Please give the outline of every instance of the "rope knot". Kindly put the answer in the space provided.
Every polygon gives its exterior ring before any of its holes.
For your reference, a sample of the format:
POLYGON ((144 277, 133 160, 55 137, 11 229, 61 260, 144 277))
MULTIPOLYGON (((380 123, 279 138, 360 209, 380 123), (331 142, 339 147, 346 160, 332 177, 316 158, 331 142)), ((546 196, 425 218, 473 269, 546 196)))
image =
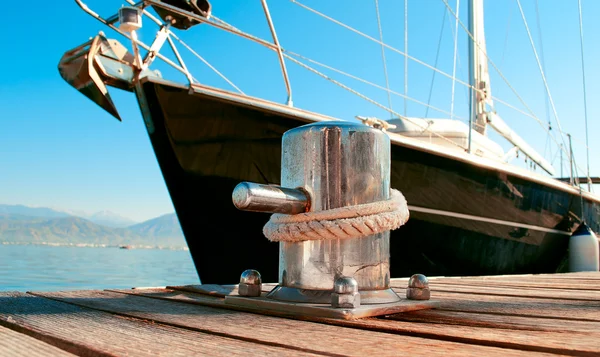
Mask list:
POLYGON ((405 197, 397 190, 391 188, 389 200, 351 206, 347 206, 324 211, 308 212, 293 215, 279 214, 273 214, 263 229, 264 235, 271 241, 277 242, 281 241, 294 242, 314 240, 360 238, 390 230, 396 229, 403 225, 409 219, 409 213, 405 197))

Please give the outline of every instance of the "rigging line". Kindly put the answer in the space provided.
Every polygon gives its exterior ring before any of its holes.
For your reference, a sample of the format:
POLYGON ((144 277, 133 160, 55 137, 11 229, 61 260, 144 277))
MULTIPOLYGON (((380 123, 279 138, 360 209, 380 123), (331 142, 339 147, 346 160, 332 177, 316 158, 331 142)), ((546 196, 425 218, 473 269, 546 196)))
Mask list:
MULTIPOLYGON (((541 27, 541 22, 539 8, 539 1, 537 0, 535 2, 536 16, 537 24, 540 46, 540 50, 542 69, 546 72, 545 60, 543 43, 541 27)), ((551 122, 550 118, 548 96, 546 95, 544 96, 545 102, 545 108, 546 118, 548 122, 548 125, 551 129, 551 122)))
MULTIPOLYGON (((502 57, 500 63, 500 68, 503 68, 504 61, 508 42, 512 13, 512 7, 509 7, 509 13, 508 17, 507 24, 505 39, 503 47, 502 57)), ((537 0, 536 0, 536 2, 537 4, 537 0)))
POLYGON ((571 136, 570 134, 567 134, 569 138, 570 152, 570 158, 572 170, 574 166, 575 175, 574 178, 572 173, 571 176, 571 180, 575 179, 574 180, 574 181, 579 191, 580 196, 581 210, 581 217, 583 222, 585 222, 584 207, 583 197, 581 184, 579 180, 579 175, 577 170, 578 166, 576 164, 575 159, 573 156, 573 151, 570 140, 571 136))
POLYGON ((390 50, 399 54, 423 66, 436 72, 469 88, 478 92, 483 92, 483 90, 477 88, 457 78, 454 78, 450 75, 406 53, 401 51, 394 47, 380 41, 371 36, 357 30, 352 27, 330 17, 301 3, 296 0, 290 0, 291 2, 332 22, 368 39, 385 47, 390 50))
MULTIPOLYGON (((482 51, 487 60, 497 72, 509 88, 513 93, 531 114, 535 118, 535 114, 513 87, 492 60, 487 55, 486 51, 482 51)), ((454 12, 451 8, 446 0, 442 0, 448 9, 451 13, 457 20, 457 21, 465 31, 478 48, 481 46, 475 41, 473 36, 468 29, 462 22, 454 12)), ((482 91, 472 86, 468 86, 472 89, 480 92, 482 91)))
MULTIPOLYGON (((404 52, 406 55, 404 58, 404 94, 408 96, 408 0, 404 0, 404 52)), ((404 115, 407 116, 407 103, 405 98, 404 105, 404 115)))
MULTIPOLYGON (((452 36, 455 40, 455 47, 457 47, 458 41, 458 20, 456 18, 454 28, 452 22, 449 22, 451 32, 452 36)), ((456 70, 460 71, 464 73, 464 69, 462 65, 461 60, 460 54, 456 48, 455 53, 456 59, 459 68, 453 67, 453 77, 457 78, 456 77, 456 70)), ((462 86, 465 100, 468 100, 469 95, 467 87, 462 86)), ((453 89, 452 89, 455 93, 455 81, 452 81, 452 85, 453 89)), ((505 102, 495 97, 491 98, 500 102, 505 103, 505 102)), ((523 111, 524 115, 530 116, 532 115, 524 112, 523 111)), ((522 111, 513 107, 516 111, 522 112, 522 111)), ((457 6, 457 13, 458 15, 459 6, 457 6)), ((482 127, 483 126, 479 124, 474 124, 482 127)), ((457 5, 460 5, 458 0, 457 1, 457 5)), ((456 99, 454 96, 454 100, 456 99)), ((453 104, 451 101, 451 105, 453 104)))
POLYGON ((428 126, 424 127, 411 119, 411 118, 402 115, 370 98, 363 94, 333 79, 287 54, 284 54, 285 57, 289 59, 293 62, 318 75, 325 79, 330 81, 352 93, 383 109, 400 118, 407 121, 412 124, 424 130, 422 132, 427 132, 444 140, 464 150, 467 149, 453 141, 445 137, 438 133, 431 131, 428 126))
MULTIPOLYGON (((478 92, 484 92, 480 89, 475 87, 430 65, 391 46, 380 41, 364 33, 357 30, 352 27, 332 18, 314 9, 295 0, 289 0, 293 3, 332 22, 368 39, 389 49, 440 74, 466 87, 478 92)), ((491 60, 487 58, 508 86, 530 113, 530 115, 493 96, 492 99, 497 100, 507 106, 522 113, 540 122, 533 112, 507 80, 491 60)), ((449 6, 446 0, 442 0, 448 8, 451 14, 457 18, 457 21, 472 39, 472 36, 449 6)))
MULTIPOLYGON (((290 51, 284 50, 284 52, 288 54, 302 59, 306 61, 330 70, 353 79, 372 86, 382 90, 386 90, 386 88, 375 83, 366 80, 348 73, 327 65, 311 59, 296 53, 290 51)), ((450 115, 449 112, 434 106, 420 101, 411 97, 395 91, 389 90, 390 93, 406 99, 413 102, 427 107, 438 112, 448 115, 450 115)), ((461 120, 466 120, 465 118, 457 116, 454 117, 461 120)))
MULTIPOLYGON (((333 71, 348 77, 372 86, 379 89, 384 90, 388 90, 381 86, 361 78, 327 65, 304 56, 282 48, 282 51, 290 55, 295 56, 304 60, 333 71)), ((431 105, 425 103, 415 99, 409 96, 390 90, 390 93, 399 96, 408 100, 416 103, 420 105, 427 106, 431 109, 444 114, 450 115, 449 112, 431 105)), ((234 30, 240 32, 244 32, 213 15, 211 15, 211 18, 222 25, 230 28, 234 30)), ((454 117, 461 120, 466 120, 465 118, 458 116, 454 117)))
MULTIPOLYGON (((381 53, 384 73, 387 93, 389 108, 392 109, 392 102, 389 83, 387 68, 386 63, 385 52, 385 48, 382 44, 381 49, 381 53)), ((375 0, 375 5, 379 35, 380 40, 383 44, 382 25, 381 27, 380 14, 379 9, 378 0, 375 0)))
MULTIPOLYGON (((454 42, 454 50, 453 63, 453 67, 452 78, 456 77, 456 71, 457 59, 458 51, 457 53, 458 37, 458 30, 453 32, 454 42)), ((453 119, 454 113, 455 91, 455 82, 453 79, 451 86, 451 100, 450 115, 450 119, 453 119)), ((458 19, 460 0, 456 0, 456 12, 457 16, 455 22, 455 28, 458 29, 458 19)), ((451 24, 450 26, 451 30, 452 28, 451 24)))
POLYGON ((206 65, 212 70, 240 93, 245 95, 245 93, 232 82, 224 75, 213 66, 205 59, 191 48, 191 47, 184 42, 184 41, 177 37, 174 38, 179 42, 185 47, 201 61, 206 65))
POLYGON ((585 144, 586 143, 576 138, 572 137, 571 139, 577 143, 581 145, 587 150, 589 150, 589 147, 585 144))
POLYGON ((585 130, 586 148, 587 166, 588 186, 588 190, 591 191, 591 186, 589 182, 590 168, 589 144, 588 125, 587 97, 586 88, 584 53, 583 21, 582 18, 582 7, 581 0, 578 1, 579 18, 579 22, 581 49, 581 60, 583 88, 584 115, 585 123, 585 130))
MULTIPOLYGON (((446 19, 446 11, 444 8, 443 14, 443 18, 439 36, 436 54, 435 58, 434 65, 437 69, 439 57, 442 39, 443 37, 443 32, 446 19)), ((432 72, 432 76, 427 103, 428 105, 431 103, 431 99, 432 95, 436 72, 432 72)), ((425 117, 428 117, 429 107, 426 107, 425 117)))
MULTIPOLYGON (((541 59, 541 63, 543 71, 546 72, 545 59, 543 41, 541 26, 541 23, 539 7, 539 1, 537 0, 535 1, 536 19, 539 41, 541 59)), ((544 101, 545 105, 544 106, 546 118, 548 125, 548 127, 551 131, 552 127, 549 106, 549 101, 546 93, 544 96, 544 101)), ((547 134, 550 135, 550 133, 547 134)), ((550 150, 551 153, 551 147, 550 150)))
MULTIPOLYGON (((556 122, 560 133, 564 134, 560 122, 549 88, 543 69, 541 66, 540 60, 532 38, 530 30, 526 20, 525 15, 522 8, 520 0, 516 0, 528 35, 532 49, 534 53, 540 72, 551 106, 554 116, 556 122)), ((562 141, 564 142, 564 138, 561 134, 562 141)))
MULTIPOLYGON (((406 57, 407 55, 398 50, 367 35, 353 28, 327 16, 309 7, 294 0, 289 0, 294 3, 347 29, 384 46, 389 49, 406 57)), ((384 88, 375 84, 349 74, 305 57, 282 48, 284 52, 295 55, 313 63, 324 67, 365 83, 376 87, 385 90, 384 88)), ((449 78, 463 85, 476 91, 482 91, 473 86, 431 66, 409 55, 408 58, 449 78)), ((495 100, 503 104, 512 109, 532 118, 537 119, 534 115, 525 112, 496 97, 491 97, 495 100)), ((245 32, 211 14, 211 18, 222 25, 240 33, 245 33, 245 32)), ((416 100, 408 96, 398 93, 394 91, 390 91, 391 93, 402 97, 425 106, 425 103, 416 100)), ((447 114, 447 112, 431 105, 431 109, 447 114)), ((466 119, 456 116, 454 117, 464 120, 466 119)), ((455 16, 454 12, 450 12, 455 16)), ((461 22, 457 19, 459 23, 461 22)))
MULTIPOLYGON (((509 88, 530 113, 531 114, 527 114, 519 110, 505 102, 500 100, 495 97, 491 98, 497 101, 530 117, 536 120, 546 132, 550 135, 549 130, 533 112, 520 95, 516 91, 492 60, 490 59, 485 51, 482 51, 489 63, 497 72, 509 88)), ((455 17, 463 29, 468 35, 475 43, 479 48, 479 45, 474 40, 473 36, 465 25, 459 20, 457 15, 453 12, 447 1, 448 0, 442 0, 448 9, 455 17)), ((553 135, 554 141, 558 144, 557 140, 553 135)), ((563 147, 564 152, 567 154, 569 153, 563 147)), ((559 130, 562 134, 562 131, 559 124, 559 130)), ((564 139, 561 135, 561 139, 564 144, 564 139)))
MULTIPOLYGON (((168 30, 169 37, 173 37, 191 52, 217 74, 240 93, 246 94, 242 91, 225 76, 201 56, 197 53, 189 46, 174 33, 172 31, 168 30)), ((162 21, 161 21, 148 11, 144 9, 143 12, 147 17, 160 26, 164 25, 162 21)), ((133 5, 136 3, 132 0, 126 0, 129 4, 133 5)), ((199 81, 190 74, 190 77, 195 81, 199 83, 199 81)), ((170 41, 171 45, 174 49, 174 52, 178 51, 174 48, 174 44, 170 41)))

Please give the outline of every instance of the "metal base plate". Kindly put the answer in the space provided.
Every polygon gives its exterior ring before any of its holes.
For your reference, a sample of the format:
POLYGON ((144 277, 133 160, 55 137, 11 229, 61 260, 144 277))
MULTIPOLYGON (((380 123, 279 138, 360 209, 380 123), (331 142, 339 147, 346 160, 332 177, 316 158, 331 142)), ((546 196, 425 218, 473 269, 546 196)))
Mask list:
POLYGON ((257 297, 245 297, 233 295, 225 296, 225 304, 234 306, 239 309, 254 312, 281 316, 300 317, 313 317, 343 319, 348 320, 385 315, 418 310, 436 308, 440 302, 433 300, 410 300, 400 298, 400 301, 392 303, 362 305, 357 308, 334 308, 327 304, 319 304, 288 302, 274 300, 265 296, 257 297))
MULTIPOLYGON (((278 285, 266 295, 267 297, 276 300, 286 302, 322 304, 328 305, 331 300, 331 290, 314 290, 291 288, 278 285)), ((359 291, 361 298, 361 303, 366 305, 375 304, 394 303, 400 301, 400 297, 390 288, 382 290, 367 290, 359 291)))

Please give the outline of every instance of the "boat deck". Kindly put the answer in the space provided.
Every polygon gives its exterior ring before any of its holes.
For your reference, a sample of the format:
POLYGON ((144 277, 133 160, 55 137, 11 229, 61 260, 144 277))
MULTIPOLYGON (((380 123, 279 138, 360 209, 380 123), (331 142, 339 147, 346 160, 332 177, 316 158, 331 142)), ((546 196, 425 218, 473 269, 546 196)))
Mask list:
MULTIPOLYGON (((225 309, 224 295, 236 293, 235 286, 211 285, 121 290, 44 292, 0 292, 0 355, 57 356, 80 355, 85 356, 228 355, 261 355, 390 356, 410 355, 447 356, 477 355, 482 356, 545 355, 600 356, 600 272, 561 274, 448 278, 430 278, 432 298, 441 302, 437 308, 372 318, 346 320, 322 318, 294 319, 225 309)), ((393 279, 392 284, 399 294, 404 295, 407 279, 393 279)))

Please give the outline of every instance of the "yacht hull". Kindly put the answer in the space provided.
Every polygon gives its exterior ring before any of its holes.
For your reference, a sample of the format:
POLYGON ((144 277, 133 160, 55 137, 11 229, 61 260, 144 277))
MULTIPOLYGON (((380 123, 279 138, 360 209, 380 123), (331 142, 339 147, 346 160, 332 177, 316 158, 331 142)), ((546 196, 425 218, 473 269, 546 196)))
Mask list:
MULTIPOLYGON (((144 78, 136 92, 153 147, 198 273, 203 283, 237 283, 242 270, 252 268, 260 271, 264 281, 273 282, 278 280, 279 244, 269 242, 262 234, 262 228, 269 218, 268 214, 238 211, 231 202, 231 194, 236 184, 242 181, 278 184, 280 171, 281 137, 286 130, 311 122, 304 117, 280 113, 275 110, 259 110, 246 103, 237 102, 197 92, 190 95, 187 89, 144 78)), ((421 272, 430 276, 477 275, 556 272, 566 255, 569 236, 582 217, 582 196, 555 183, 548 184, 516 175, 499 168, 492 168, 393 143, 392 152, 391 185, 403 193, 409 205, 411 216, 407 224, 391 233, 391 277, 402 277, 421 272)), ((583 207, 587 223, 594 231, 598 231, 598 203, 585 198, 583 207)))

